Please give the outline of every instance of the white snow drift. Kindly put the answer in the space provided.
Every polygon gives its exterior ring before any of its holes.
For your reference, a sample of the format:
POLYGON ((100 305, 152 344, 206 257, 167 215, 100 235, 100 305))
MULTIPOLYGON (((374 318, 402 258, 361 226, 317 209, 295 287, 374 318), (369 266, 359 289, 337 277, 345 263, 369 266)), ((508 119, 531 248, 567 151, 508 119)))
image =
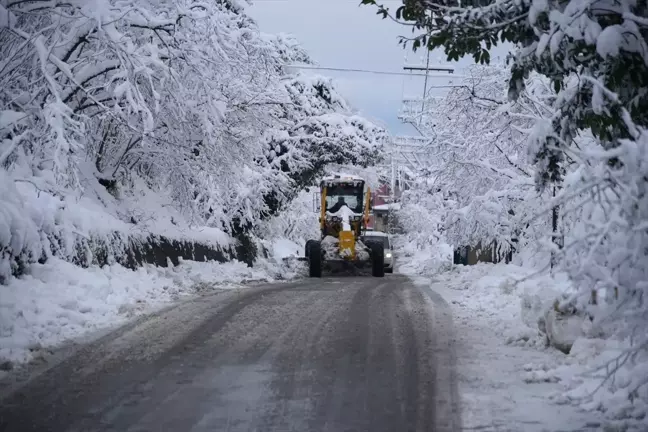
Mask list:
POLYGON ((555 300, 568 296, 574 289, 565 274, 550 275, 537 273, 534 269, 504 264, 480 264, 473 266, 451 266, 451 255, 442 253, 448 246, 441 244, 434 253, 431 246, 414 254, 412 250, 417 247, 409 241, 404 245, 400 238, 399 253, 408 254, 407 263, 398 269, 441 294, 450 305, 454 321, 464 428, 493 431, 602 430, 645 431, 648 423, 648 372, 645 358, 631 357, 637 352, 626 339, 603 338, 587 316, 562 309, 557 313, 555 300), (559 342, 571 347, 568 355, 553 347, 559 342))

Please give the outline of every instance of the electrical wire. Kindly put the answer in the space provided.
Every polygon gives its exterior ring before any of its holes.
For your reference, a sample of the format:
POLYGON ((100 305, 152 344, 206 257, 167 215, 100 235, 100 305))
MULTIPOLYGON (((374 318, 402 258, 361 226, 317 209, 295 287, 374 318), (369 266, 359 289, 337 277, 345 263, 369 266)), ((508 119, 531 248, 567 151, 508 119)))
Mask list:
POLYGON ((463 75, 447 74, 428 74, 414 73, 400 72, 382 71, 363 69, 345 68, 325 67, 321 66, 299 65, 288 65, 285 67, 298 69, 317 70, 336 71, 358 73, 365 73, 381 75, 410 76, 418 76, 432 78, 463 78, 463 75))

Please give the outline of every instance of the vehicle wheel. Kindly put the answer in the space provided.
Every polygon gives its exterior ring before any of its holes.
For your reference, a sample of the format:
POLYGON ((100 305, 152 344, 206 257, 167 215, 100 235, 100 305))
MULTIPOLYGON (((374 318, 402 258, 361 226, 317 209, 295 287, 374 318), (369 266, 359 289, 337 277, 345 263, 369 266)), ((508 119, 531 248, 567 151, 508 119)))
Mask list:
POLYGON ((384 248, 382 244, 376 243, 371 243, 370 246, 371 250, 372 270, 372 276, 377 277, 384 277, 385 270, 384 265, 384 248))
POLYGON ((309 250, 311 243, 315 241, 315 240, 310 239, 312 240, 307 240, 306 244, 305 245, 305 251, 304 255, 307 259, 309 255, 309 250))
POLYGON ((309 277, 322 277, 322 262, 321 243, 315 240, 311 240, 307 245, 308 247, 307 254, 309 265, 309 277))
POLYGON ((385 271, 387 273, 391 273, 389 274, 393 273, 393 267, 389 268, 386 268, 385 271))

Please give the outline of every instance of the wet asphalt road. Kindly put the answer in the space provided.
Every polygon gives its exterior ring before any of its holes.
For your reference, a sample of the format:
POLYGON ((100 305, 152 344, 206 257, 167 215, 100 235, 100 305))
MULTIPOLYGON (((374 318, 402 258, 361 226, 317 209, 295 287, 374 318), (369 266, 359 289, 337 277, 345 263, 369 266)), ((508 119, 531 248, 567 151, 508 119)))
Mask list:
POLYGON ((435 293, 414 285, 402 276, 327 278, 220 292, 189 301, 131 324, 75 351, 48 369, 0 394, 0 432, 154 431, 200 432, 207 431, 295 431, 366 432, 453 431, 461 429, 452 345, 452 326, 447 307, 435 293))

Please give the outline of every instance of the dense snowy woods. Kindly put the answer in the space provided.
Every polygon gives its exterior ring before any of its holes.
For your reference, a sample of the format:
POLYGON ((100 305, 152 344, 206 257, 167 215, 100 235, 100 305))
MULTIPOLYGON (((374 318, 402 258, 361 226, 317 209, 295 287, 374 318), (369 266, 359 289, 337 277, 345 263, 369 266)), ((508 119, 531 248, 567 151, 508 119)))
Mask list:
MULTIPOLYGON (((411 212, 420 206, 421 195, 429 195, 430 211, 438 212, 439 228, 446 240, 455 245, 497 242, 501 248, 516 248, 518 260, 546 272, 569 274, 571 284, 554 306, 554 314, 578 314, 593 320, 589 335, 614 337, 627 343, 600 369, 623 383, 610 379, 606 384, 618 392, 609 406, 598 406, 619 418, 647 415, 642 401, 648 400, 648 379, 642 365, 647 364, 648 280, 648 7, 645 1, 569 1, 561 2, 502 0, 461 3, 451 0, 411 0, 396 8, 380 7, 378 12, 411 25, 415 35, 402 41, 411 48, 442 49, 450 61, 471 55, 480 66, 469 68, 466 79, 441 99, 427 100, 425 112, 417 114, 432 148, 416 190, 410 193, 411 212), (502 41, 514 45, 506 65, 489 65, 492 49, 502 41)), ((364 0, 369 5, 380 1, 364 0)))
POLYGON ((45 1, 1 1, 0 11, 0 281, 22 271, 29 264, 53 253, 66 258, 76 251, 75 239, 110 235, 112 231, 154 233, 201 240, 208 243, 226 243, 229 235, 248 232, 261 220, 277 213, 330 162, 364 165, 377 161, 386 131, 355 115, 327 79, 288 74, 285 64, 311 61, 293 38, 263 34, 237 3, 229 0, 205 2, 178 0, 123 1, 105 0, 90 2, 81 0, 62 3, 45 1))

